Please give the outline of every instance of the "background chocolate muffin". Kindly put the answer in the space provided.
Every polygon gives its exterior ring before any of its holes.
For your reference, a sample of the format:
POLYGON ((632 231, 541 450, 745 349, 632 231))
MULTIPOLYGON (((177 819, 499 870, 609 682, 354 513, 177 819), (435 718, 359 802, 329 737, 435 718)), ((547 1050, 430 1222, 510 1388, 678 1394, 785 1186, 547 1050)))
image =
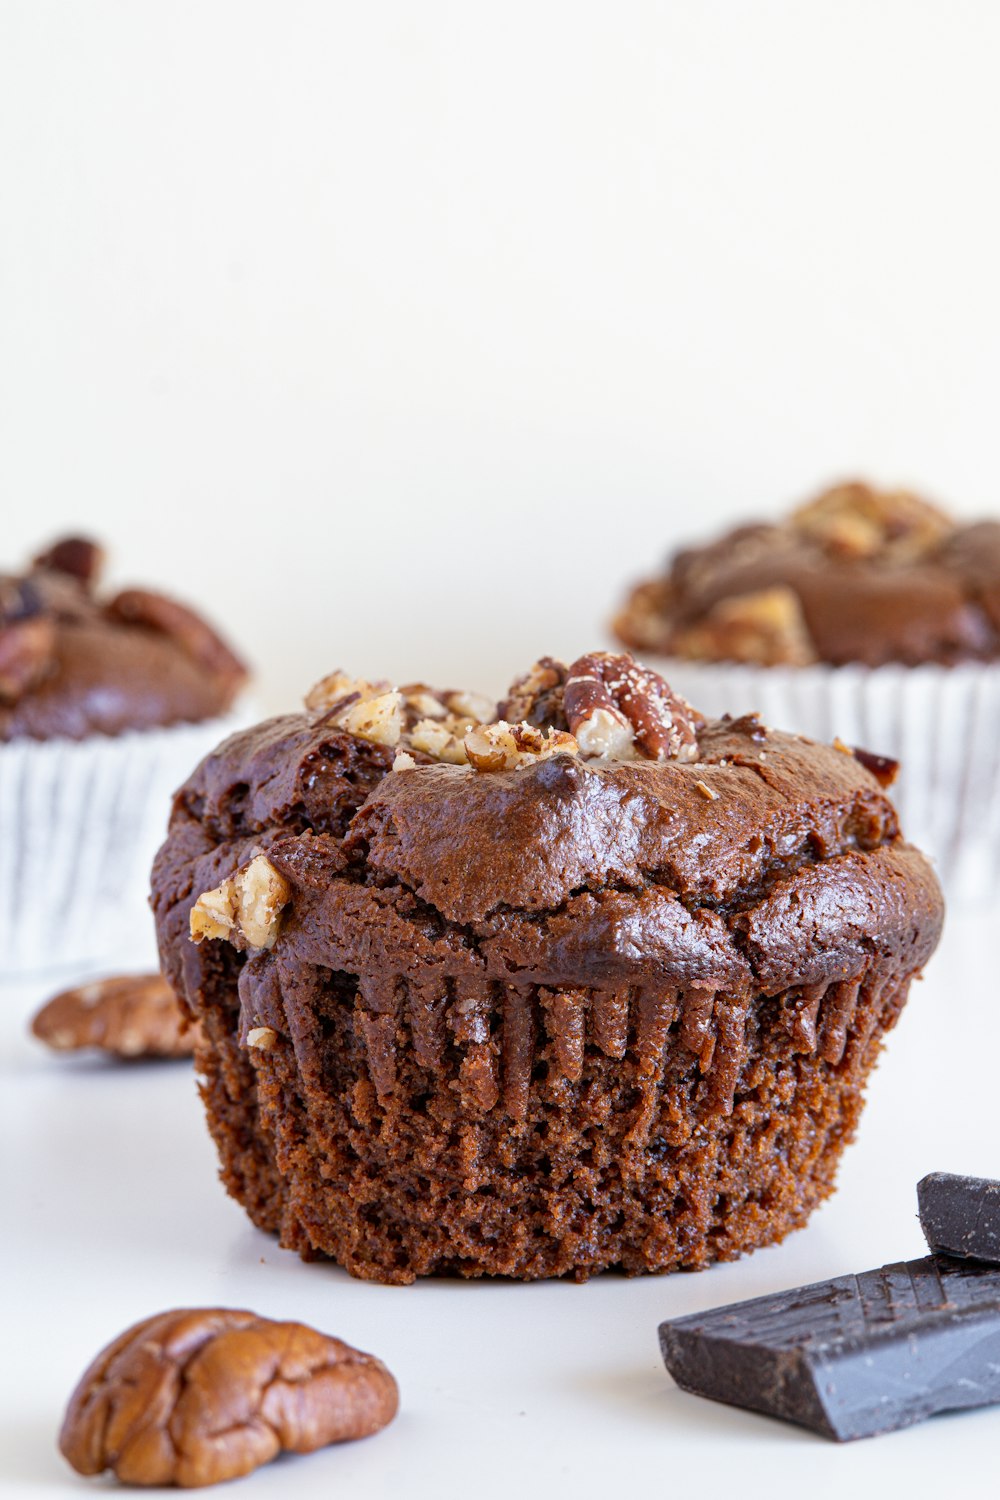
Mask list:
POLYGON ((329 1255, 360 1277, 403 1282, 422 1274, 586 1275, 612 1266, 635 1272, 702 1266, 783 1237, 831 1190, 837 1161, 857 1122, 865 1079, 941 929, 941 892, 924 858, 901 839, 894 809, 875 778, 853 754, 766 729, 754 718, 706 722, 631 658, 596 654, 567 667, 546 658, 513 688, 497 723, 475 726, 467 698, 332 679, 311 698, 312 710, 245 730, 207 758, 177 796, 168 839, 154 865, 154 903, 165 972, 204 1029, 203 1093, 226 1184, 255 1221, 307 1257, 329 1255))
POLYGON ((1000 657, 1000 521, 961 525, 929 503, 906 491, 878 491, 857 481, 830 489, 779 523, 742 525, 710 544, 678 551, 661 576, 634 588, 615 622, 616 633, 631 648, 696 660, 798 666, 818 663, 879 665, 992 661, 1000 657))
POLYGON ((6 973, 84 962, 124 949, 135 951, 149 925, 144 900, 149 864, 159 842, 171 794, 193 763, 240 721, 231 711, 248 673, 231 649, 199 615, 171 598, 137 587, 103 595, 99 590, 103 551, 87 538, 65 538, 41 553, 24 574, 0 576, 0 948, 6 973))
POLYGON ((1000 521, 962 524, 908 491, 880 491, 858 482, 836 486, 776 523, 743 525, 706 545, 678 550, 661 574, 633 588, 613 625, 618 638, 641 653, 668 658, 671 681, 711 712, 753 712, 816 738, 870 745, 900 761, 903 771, 892 793, 910 835, 933 857, 949 890, 963 901, 991 901, 1000 865, 1000 521))

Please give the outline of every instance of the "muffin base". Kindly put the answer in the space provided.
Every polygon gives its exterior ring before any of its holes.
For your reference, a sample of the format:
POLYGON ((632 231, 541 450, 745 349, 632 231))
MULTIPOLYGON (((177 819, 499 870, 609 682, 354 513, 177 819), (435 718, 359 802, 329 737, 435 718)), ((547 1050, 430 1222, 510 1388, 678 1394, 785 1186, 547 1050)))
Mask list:
POLYGON ((231 1009, 223 1003, 207 1021, 210 1043, 200 1059, 204 1096, 226 1186, 259 1225, 306 1258, 331 1257, 360 1279, 404 1283, 425 1275, 585 1278, 608 1268, 631 1274, 701 1268, 784 1238, 832 1191, 837 1163, 858 1122, 866 1078, 905 1001, 911 974, 882 971, 751 1000, 696 990, 520 988, 501 984, 424 986, 398 975, 393 1010, 373 1009, 352 977, 325 970, 281 977, 291 1037, 279 1037, 269 1052, 250 1048, 255 1088, 231 1009))

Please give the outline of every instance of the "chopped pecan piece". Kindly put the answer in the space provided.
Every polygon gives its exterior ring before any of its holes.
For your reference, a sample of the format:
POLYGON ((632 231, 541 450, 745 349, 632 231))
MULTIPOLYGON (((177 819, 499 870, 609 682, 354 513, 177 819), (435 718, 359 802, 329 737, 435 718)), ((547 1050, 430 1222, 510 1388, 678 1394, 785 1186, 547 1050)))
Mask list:
POLYGON ((393 1419, 399 1405, 394 1377, 378 1359, 300 1323, 271 1321, 247 1311, 207 1308, 163 1312, 134 1325, 105 1348, 84 1373, 70 1400, 59 1438, 60 1451, 76 1471, 89 1477, 110 1469, 124 1483, 148 1486, 200 1487, 244 1476, 284 1452, 308 1453, 332 1443, 372 1436, 393 1419))
POLYGON ((564 691, 565 711, 571 733, 575 735, 582 755, 606 758, 634 758, 695 760, 698 753, 696 730, 701 720, 691 707, 656 673, 641 667, 628 655, 599 652, 580 657, 568 670, 564 691))
POLYGON ((225 939, 237 946, 271 949, 279 935, 281 914, 291 897, 291 885, 264 854, 259 854, 233 876, 198 897, 190 913, 190 936, 197 944, 206 939, 225 939))
POLYGON ((310 711, 322 713, 333 726, 358 737, 383 745, 394 746, 399 743, 403 727, 403 699, 401 694, 382 681, 372 683, 362 679, 354 679, 339 670, 318 681, 306 696, 305 704, 310 711))
POLYGON ((495 723, 476 727, 466 734, 464 743, 469 762, 479 772, 495 772, 521 769, 559 754, 576 755, 578 749, 576 740, 571 734, 552 729, 546 733, 527 723, 512 725, 502 720, 495 723))
POLYGON ((61 992, 48 1001, 34 1017, 31 1028, 34 1035, 55 1050, 68 1051, 95 1048, 122 1059, 147 1058, 175 1058, 191 1056, 200 1037, 197 1022, 188 1025, 172 987, 157 973, 106 978, 61 992))
POLYGON ((75 536, 60 539, 33 560, 33 567, 60 573, 76 580, 89 590, 96 584, 103 569, 105 558, 104 549, 97 543, 87 538, 75 536))
POLYGON ((817 542, 833 556, 848 559, 877 559, 895 562, 912 562, 930 553, 954 531, 954 523, 936 507, 907 491, 879 491, 862 482, 853 482, 834 487, 792 513, 790 523, 793 529, 817 542))
POLYGON ((305 706, 310 712, 327 713, 345 706, 348 699, 355 701, 376 696, 390 690, 391 685, 385 681, 371 683, 363 679, 356 679, 338 669, 318 681, 305 696, 305 706))
POLYGON ((817 659, 797 594, 789 587, 782 585, 722 600, 710 609, 701 621, 675 631, 672 648, 678 655, 697 660, 722 660, 767 666, 787 665, 800 666, 813 664, 817 659))
POLYGON ((549 656, 541 658, 521 677, 512 684, 506 697, 499 706, 500 717, 507 722, 524 722, 542 728, 549 726, 562 731, 568 731, 564 705, 564 689, 567 673, 565 664, 549 656))
POLYGON ((203 618, 177 601, 147 590, 127 589, 115 596, 104 608, 109 618, 146 627, 169 637, 192 659, 212 675, 235 686, 246 677, 246 667, 203 618))

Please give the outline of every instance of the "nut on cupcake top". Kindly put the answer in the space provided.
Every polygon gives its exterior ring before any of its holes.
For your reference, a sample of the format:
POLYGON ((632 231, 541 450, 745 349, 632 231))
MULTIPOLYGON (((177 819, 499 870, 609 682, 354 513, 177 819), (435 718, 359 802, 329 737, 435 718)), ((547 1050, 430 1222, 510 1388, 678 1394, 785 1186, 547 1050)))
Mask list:
POLYGON ((74 739, 204 720, 226 712, 247 677, 245 666, 202 617, 170 597, 134 587, 104 596, 98 590, 105 553, 93 540, 68 536, 38 555, 22 575, 0 575, 0 741, 61 737, 74 739))
POLYGON ((475 695, 357 681, 335 673, 310 693, 308 710, 238 734, 205 760, 177 797, 171 832, 154 871, 154 903, 198 942, 222 938, 242 949, 308 953, 311 961, 358 972, 360 931, 365 962, 375 962, 384 943, 412 943, 414 962, 482 966, 483 978, 568 972, 578 978, 705 974, 738 989, 760 983, 775 994, 791 972, 812 972, 802 954, 815 948, 816 981, 833 976, 876 935, 884 945, 913 943, 913 910, 922 910, 921 947, 936 940, 941 896, 924 858, 901 842, 895 811, 882 790, 892 766, 866 763, 845 746, 825 746, 767 728, 755 716, 707 722, 659 677, 624 655, 597 652, 570 664, 543 657, 495 707, 475 695))
POLYGON ((910 491, 880 491, 858 481, 833 487, 777 523, 741 525, 709 544, 677 551, 661 575, 635 586, 615 621, 616 634, 632 648, 685 659, 742 662, 764 665, 953 663, 1000 658, 1000 521, 960 524, 910 491))

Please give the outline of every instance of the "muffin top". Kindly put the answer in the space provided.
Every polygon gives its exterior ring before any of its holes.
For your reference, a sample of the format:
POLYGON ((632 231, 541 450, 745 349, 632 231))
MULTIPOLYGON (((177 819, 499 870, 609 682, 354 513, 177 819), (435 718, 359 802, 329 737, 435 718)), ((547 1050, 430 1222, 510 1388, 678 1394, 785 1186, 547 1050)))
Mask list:
POLYGON ((779 522, 743 525, 704 546, 678 551, 661 576, 635 586, 613 626, 620 640, 636 649, 695 660, 795 666, 858 663, 869 666, 994 660, 1000 656, 1000 521, 960 525, 926 501, 906 491, 879 491, 856 481, 832 488, 779 522))
POLYGON ((539 984, 693 983, 730 992, 776 994, 790 983, 827 983, 858 971, 876 949, 917 967, 933 949, 941 922, 941 892, 925 859, 902 841, 893 806, 883 792, 893 764, 766 728, 755 716, 707 722, 660 679, 625 656, 594 652, 569 666, 545 657, 495 707, 470 695, 356 682, 336 673, 310 695, 310 710, 240 732, 205 760, 176 798, 170 835, 153 872, 164 960, 180 981, 189 930, 197 942, 223 938, 242 950, 275 952, 280 962, 379 975, 417 967, 425 974, 539 984))
POLYGON ((104 553, 94 542, 81 538, 65 538, 38 556, 22 576, 0 575, 0 741, 61 737, 78 740, 93 734, 117 735, 127 731, 205 720, 226 712, 246 679, 246 668, 202 617, 171 598, 132 587, 104 598, 97 591, 104 553))

